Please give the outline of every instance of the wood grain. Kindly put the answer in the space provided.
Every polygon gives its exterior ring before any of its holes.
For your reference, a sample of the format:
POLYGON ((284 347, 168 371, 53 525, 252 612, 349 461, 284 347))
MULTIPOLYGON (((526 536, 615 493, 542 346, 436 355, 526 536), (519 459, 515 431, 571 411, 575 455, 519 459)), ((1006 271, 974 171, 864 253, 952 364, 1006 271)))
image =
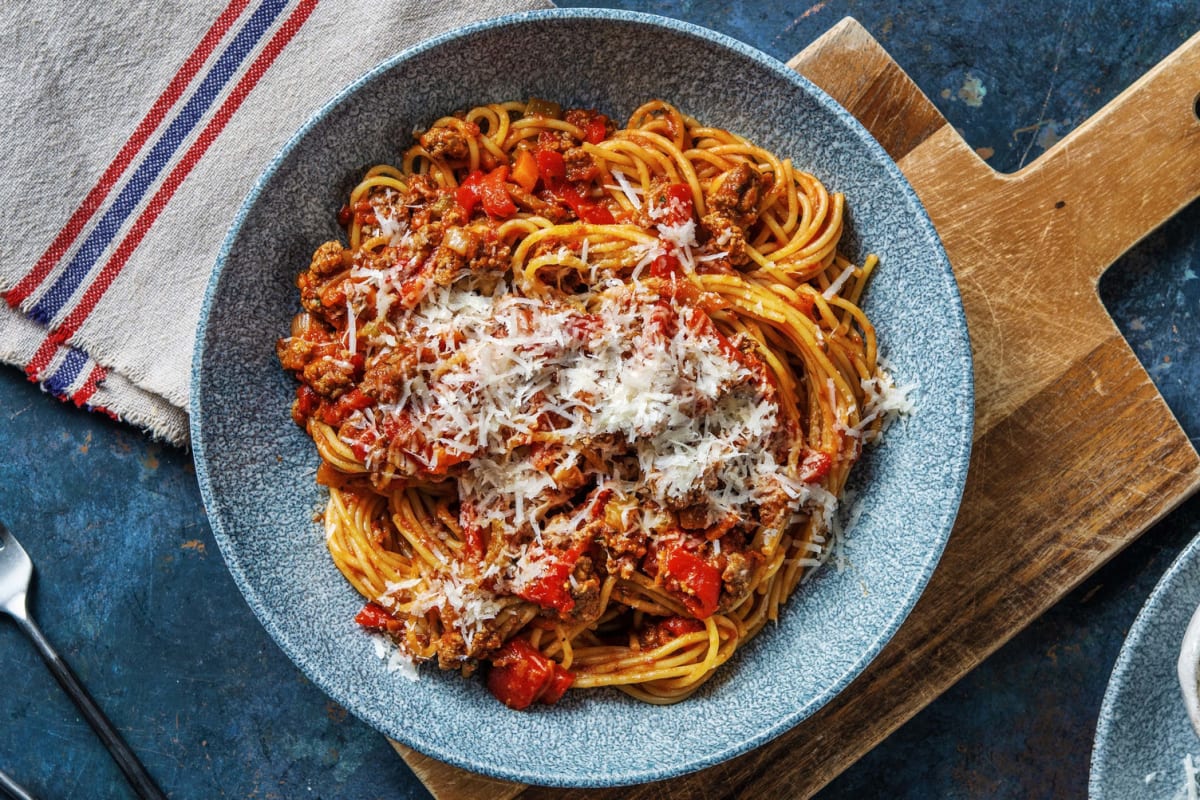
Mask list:
MULTIPOLYGON (((977 156, 876 41, 857 23, 847 18, 789 63, 859 118, 898 163, 917 192, 938 229, 960 285, 975 357, 976 437, 963 502, 950 542, 926 592, 890 644, 849 688, 808 720, 761 748, 710 769, 664 783, 570 794, 585 798, 806 797, 814 793, 969 671, 1200 486, 1200 458, 1103 307, 1095 290, 1099 277, 1116 259, 1200 193, 1200 124, 1193 107, 1200 90, 1200 33, 1020 173, 998 175, 977 156)), ((439 800, 561 797, 560 791, 480 779, 409 751, 405 758, 439 800)))

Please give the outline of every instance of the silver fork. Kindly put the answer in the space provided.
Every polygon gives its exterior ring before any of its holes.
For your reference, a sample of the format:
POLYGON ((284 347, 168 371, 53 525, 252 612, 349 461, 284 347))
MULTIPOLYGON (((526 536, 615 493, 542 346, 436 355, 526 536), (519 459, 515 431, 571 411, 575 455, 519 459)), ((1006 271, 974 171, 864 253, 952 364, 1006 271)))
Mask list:
POLYGON ((33 571, 33 564, 27 553, 2 522, 0 522, 0 608, 11 616, 34 643, 53 675, 76 704, 94 730, 103 742, 139 797, 165 800, 165 796, 144 767, 65 662, 53 648, 28 613, 26 605, 27 594, 33 571))

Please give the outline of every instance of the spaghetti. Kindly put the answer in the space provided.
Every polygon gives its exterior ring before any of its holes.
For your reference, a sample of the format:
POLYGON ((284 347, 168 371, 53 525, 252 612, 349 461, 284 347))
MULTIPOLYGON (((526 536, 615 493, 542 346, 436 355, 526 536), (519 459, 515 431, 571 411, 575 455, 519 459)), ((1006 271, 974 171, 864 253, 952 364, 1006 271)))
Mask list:
POLYGON ((404 154, 400 165, 370 168, 339 214, 349 243, 326 242, 297 280, 303 309, 277 347, 282 364, 300 379, 291 415, 312 436, 322 460, 317 480, 330 488, 324 523, 333 561, 366 602, 356 621, 391 638, 404 660, 470 673, 486 661, 488 688, 511 708, 556 701, 567 688, 613 686, 652 703, 686 698, 771 619, 806 574, 829 556, 839 495, 862 448, 907 401, 879 364, 873 327, 857 304, 875 257, 857 267, 837 253, 845 201, 794 165, 726 130, 705 126, 662 100, 645 103, 622 128, 601 114, 536 100, 485 105, 435 121, 404 154))

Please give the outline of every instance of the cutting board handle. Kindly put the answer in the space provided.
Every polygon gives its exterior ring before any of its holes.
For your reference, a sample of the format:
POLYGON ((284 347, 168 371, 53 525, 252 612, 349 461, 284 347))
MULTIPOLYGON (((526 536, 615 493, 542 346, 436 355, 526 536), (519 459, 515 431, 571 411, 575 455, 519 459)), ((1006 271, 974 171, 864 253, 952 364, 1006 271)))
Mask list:
MULTIPOLYGON (((1200 35, 1195 36, 1084 124, 1017 174, 998 174, 967 145, 898 65, 859 23, 846 18, 789 62, 859 118, 903 170, 935 222, 959 281, 975 351, 977 439, 963 505, 945 554, 924 596, 895 638, 855 684, 793 731, 741 757, 667 783, 572 792, 571 796, 624 800, 719 795, 807 797, 908 718, 1200 485, 1200 459, 1102 308, 1093 284, 1112 261, 1200 193, 1200 125, 1193 108, 1200 91, 1200 35)), ((473 775, 396 745, 409 764, 438 800, 503 800, 551 793, 473 775)))
MULTIPOLYGON (((1058 263, 1094 284, 1102 272, 1134 244, 1200 194, 1200 36, 1199 32, 1080 126, 1023 169, 1006 178, 1021 189, 1014 202, 1037 205, 1052 204, 1060 213, 1068 229, 1059 237, 1058 263)), ((1031 230, 1028 235, 1040 235, 1042 231, 1031 230)))

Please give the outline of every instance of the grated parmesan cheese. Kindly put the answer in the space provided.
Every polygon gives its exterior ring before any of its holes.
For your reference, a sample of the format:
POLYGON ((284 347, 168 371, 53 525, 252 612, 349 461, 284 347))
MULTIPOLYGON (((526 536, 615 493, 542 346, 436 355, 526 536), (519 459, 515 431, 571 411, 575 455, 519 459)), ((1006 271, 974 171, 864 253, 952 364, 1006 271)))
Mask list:
MULTIPOLYGON (((424 300, 393 323, 395 338, 435 350, 439 357, 418 362, 395 403, 353 413, 342 433, 346 441, 375 441, 364 460, 372 468, 391 467, 406 475, 443 457, 469 462, 458 478, 459 499, 477 509, 479 525, 497 526, 511 538, 522 530, 539 540, 551 519, 546 516, 560 490, 551 471, 535 466, 521 444, 539 437, 557 452, 557 468, 565 471, 583 464, 582 452, 597 448, 608 463, 622 459, 637 466, 621 490, 640 505, 664 508, 706 503, 713 519, 780 495, 795 509, 810 499, 808 485, 785 476, 772 444, 780 423, 779 408, 749 369, 725 354, 701 311, 667 302, 647 287, 621 285, 607 289, 593 313, 585 313, 566 300, 522 297, 504 283, 486 296, 466 284, 431 288, 424 300), (397 428, 405 418, 418 430, 430 449, 395 447, 377 432, 397 428)), ((453 576, 446 576, 436 594, 448 599, 467 639, 496 611, 494 597, 474 596, 453 576)), ((509 578, 520 584, 527 564, 518 551, 509 578)), ((437 601, 432 595, 411 600, 418 614, 437 601)), ((379 344, 370 357, 381 358, 390 348, 379 344)))

